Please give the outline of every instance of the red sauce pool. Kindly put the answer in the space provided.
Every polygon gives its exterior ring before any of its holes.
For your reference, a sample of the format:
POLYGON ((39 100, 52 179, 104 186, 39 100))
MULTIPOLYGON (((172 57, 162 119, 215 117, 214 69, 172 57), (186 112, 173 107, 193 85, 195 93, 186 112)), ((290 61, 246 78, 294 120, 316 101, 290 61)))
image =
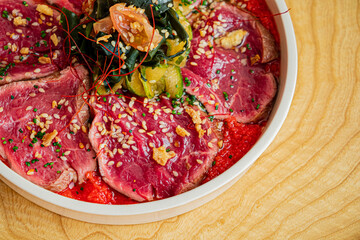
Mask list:
POLYGON ((86 174, 87 181, 79 185, 75 185, 72 189, 68 188, 63 191, 59 193, 60 195, 75 199, 84 201, 88 202, 104 204, 133 204, 137 202, 123 195, 112 189, 103 181, 98 172, 90 172, 86 174))
MULTIPOLYGON (((234 118, 230 118, 224 121, 224 140, 223 147, 214 159, 213 166, 209 171, 203 182, 204 183, 208 182, 228 169, 244 156, 258 140, 266 123, 258 124, 247 124, 237 123, 234 118)), ((87 173, 88 180, 80 185, 75 185, 72 189, 68 188, 61 192, 59 194, 67 197, 88 202, 104 204, 133 204, 139 203, 119 193, 111 188, 102 180, 98 171, 87 173)), ((247 9, 260 19, 262 23, 273 35, 278 44, 279 42, 279 36, 274 19, 264 0, 252 0, 247 2, 247 9)), ((279 66, 278 61, 274 64, 270 64, 267 68, 277 76, 278 76, 279 66)), ((43 0, 37 0, 38 2, 43 0)))
POLYGON ((249 151, 259 138, 262 132, 263 127, 267 123, 257 124, 248 124, 238 123, 234 117, 224 120, 223 139, 223 147, 218 153, 213 162, 213 166, 209 171, 206 178, 204 179, 203 184, 211 180, 219 175, 225 171, 233 165, 238 161, 249 151))

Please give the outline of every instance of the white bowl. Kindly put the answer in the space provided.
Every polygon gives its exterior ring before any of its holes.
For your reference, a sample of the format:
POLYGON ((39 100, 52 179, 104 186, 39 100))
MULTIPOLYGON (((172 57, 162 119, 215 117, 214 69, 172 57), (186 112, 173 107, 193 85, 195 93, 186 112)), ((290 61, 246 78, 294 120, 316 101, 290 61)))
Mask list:
MULTIPOLYGON (((275 17, 281 40, 281 67, 280 82, 277 99, 269 120, 265 131, 258 141, 246 155, 232 167, 222 174, 209 182, 182 194, 162 200, 151 202, 132 205, 107 205, 84 202, 64 197, 44 189, 23 178, 13 171, 0 161, 0 179, 17 192, 29 200, 42 207, 61 215, 88 222, 104 224, 137 224, 157 221, 179 215, 194 209, 215 198, 233 185, 246 171, 266 149, 276 136, 286 117, 291 103, 296 84, 297 70, 297 49, 295 36, 289 12, 275 17)), ((283 0, 268 0, 268 5, 273 13, 285 12, 288 8, 283 0)))

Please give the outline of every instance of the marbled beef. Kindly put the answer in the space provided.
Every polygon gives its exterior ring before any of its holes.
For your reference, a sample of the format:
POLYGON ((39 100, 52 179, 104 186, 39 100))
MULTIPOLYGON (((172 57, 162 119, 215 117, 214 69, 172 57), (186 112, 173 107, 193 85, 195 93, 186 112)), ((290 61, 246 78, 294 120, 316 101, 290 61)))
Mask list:
POLYGON ((210 115, 214 115, 216 118, 223 119, 234 115, 238 121, 246 123, 261 120, 266 115, 277 90, 277 83, 272 73, 266 71, 265 63, 278 57, 275 42, 269 32, 250 14, 228 3, 222 2, 213 4, 214 10, 208 13, 207 17, 199 16, 198 20, 193 23, 194 31, 190 56, 186 68, 182 69, 182 73, 185 80, 186 90, 189 93, 196 96, 205 106, 210 115), (230 33, 240 30, 244 31, 244 35, 242 40, 229 38, 227 42, 230 48, 221 42, 222 37, 230 36, 230 33), (235 42, 239 45, 230 46, 235 42))
POLYGON ((104 181, 116 190, 138 201, 147 201, 164 198, 178 194, 193 188, 199 184, 207 170, 211 167, 212 161, 218 149, 217 144, 218 139, 212 131, 208 118, 202 115, 201 111, 192 107, 187 107, 181 115, 172 114, 171 102, 165 98, 159 102, 153 101, 142 104, 135 97, 131 100, 114 96, 106 96, 93 103, 96 113, 89 135, 93 146, 98 155, 99 168, 104 181))
POLYGON ((7 163, 9 167, 22 176, 36 184, 53 191, 60 191, 64 189, 73 181, 83 182, 86 172, 95 170, 96 166, 95 153, 91 150, 87 132, 87 123, 89 115, 88 107, 83 100, 81 94, 89 84, 88 73, 83 66, 69 67, 51 76, 39 80, 11 83, 0 87, 0 137, 3 141, 0 145, 0 155, 7 163))
POLYGON ((12 82, 29 79, 34 79, 47 76, 65 67, 66 60, 62 49, 64 37, 61 29, 59 25, 60 14, 56 11, 43 4, 38 5, 31 1, 27 1, 17 0, 13 1, 7 0, 0 0, 0 11, 2 15, 0 19, 0 85, 12 82))

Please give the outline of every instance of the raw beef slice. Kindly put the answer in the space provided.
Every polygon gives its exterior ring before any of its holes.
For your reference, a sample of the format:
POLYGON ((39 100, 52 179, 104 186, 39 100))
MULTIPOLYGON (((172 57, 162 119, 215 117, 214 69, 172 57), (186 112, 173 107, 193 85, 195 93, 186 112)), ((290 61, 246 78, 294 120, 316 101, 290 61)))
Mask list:
POLYGON ((65 55, 62 48, 64 38, 63 33, 59 24, 60 14, 56 11, 43 4, 36 4, 32 1, 24 1, 18 0, 14 1, 6 0, 0 0, 0 11, 2 15, 0 19, 0 85, 21 80, 34 79, 47 76, 65 67, 66 63, 65 55))
POLYGON ((211 167, 212 161, 218 149, 217 144, 218 139, 213 132, 208 119, 197 109, 188 106, 181 115, 172 115, 171 101, 164 98, 159 102, 143 100, 134 98, 128 100, 124 97, 118 97, 114 95, 98 98, 93 104, 96 114, 90 132, 90 139, 94 149, 97 153, 100 172, 104 180, 114 189, 138 201, 149 201, 168 197, 181 193, 197 186, 203 178, 207 170, 211 167))
POLYGON ((84 182, 86 172, 95 170, 96 166, 95 154, 90 147, 87 131, 87 123, 89 115, 88 107, 84 102, 81 95, 89 84, 88 72, 83 66, 69 67, 51 76, 39 80, 11 83, 0 87, 0 137, 3 141, 0 145, 0 154, 10 168, 25 178, 40 186, 53 191, 60 191, 64 189, 73 181, 84 182))

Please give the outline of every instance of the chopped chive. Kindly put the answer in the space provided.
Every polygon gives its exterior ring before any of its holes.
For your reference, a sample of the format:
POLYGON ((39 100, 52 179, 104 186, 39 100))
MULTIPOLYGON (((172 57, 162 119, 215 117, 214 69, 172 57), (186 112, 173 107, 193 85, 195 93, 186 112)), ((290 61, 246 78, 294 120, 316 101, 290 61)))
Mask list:
POLYGON ((25 162, 26 166, 30 166, 31 165, 30 162, 25 162))
POLYGON ((59 104, 57 107, 59 109, 63 108, 61 107, 63 106, 59 104))
POLYGON ((258 110, 260 106, 260 104, 257 104, 256 109, 258 110))
POLYGON ((234 156, 231 155, 229 155, 229 159, 230 159, 234 156))
POLYGON ((227 102, 229 99, 227 92, 223 92, 224 97, 227 102))
POLYGON ((39 110, 36 108, 34 108, 33 111, 36 112, 39 110))

